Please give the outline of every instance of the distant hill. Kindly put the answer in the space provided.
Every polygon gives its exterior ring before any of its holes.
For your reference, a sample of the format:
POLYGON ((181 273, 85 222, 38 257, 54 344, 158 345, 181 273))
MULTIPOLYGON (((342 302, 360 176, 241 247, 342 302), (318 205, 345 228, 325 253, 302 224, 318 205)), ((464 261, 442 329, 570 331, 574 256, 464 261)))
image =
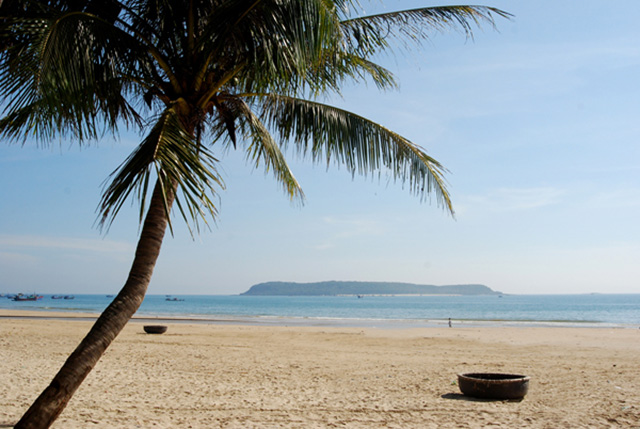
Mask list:
POLYGON ((326 296, 349 295, 500 295, 502 292, 497 292, 484 285, 478 284, 447 285, 443 286, 410 284, 411 283, 377 282, 335 281, 324 281, 326 282, 306 283, 280 282, 268 282, 255 285, 240 295, 269 296, 326 296))

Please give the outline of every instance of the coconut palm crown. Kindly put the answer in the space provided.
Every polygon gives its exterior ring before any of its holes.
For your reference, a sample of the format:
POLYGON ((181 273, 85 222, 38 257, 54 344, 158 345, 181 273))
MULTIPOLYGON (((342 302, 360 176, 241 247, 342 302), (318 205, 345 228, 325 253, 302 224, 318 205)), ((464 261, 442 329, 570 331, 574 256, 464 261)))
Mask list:
POLYGON ((64 138, 83 144, 130 127, 145 132, 141 143, 110 177, 99 206, 99 221, 108 227, 126 200, 137 197, 142 227, 133 265, 125 286, 47 388, 16 427, 48 427, 64 408, 70 397, 143 300, 174 204, 189 225, 197 227, 216 215, 215 195, 224 184, 216 168, 227 149, 244 150, 249 162, 270 172, 293 200, 305 197, 284 156, 288 147, 312 161, 343 164, 354 175, 384 171, 421 197, 434 196, 437 204, 454 213, 443 175, 446 170, 419 146, 387 128, 355 114, 317 101, 337 92, 347 82, 372 82, 383 90, 397 85, 391 72, 375 63, 376 56, 392 49, 425 40, 432 32, 450 28, 460 30, 470 36, 474 26, 484 23, 494 26, 494 18, 510 16, 501 10, 480 6, 431 7, 376 15, 363 14, 357 0, 4 0, 0 5, 0 135, 4 140, 45 144, 64 138))

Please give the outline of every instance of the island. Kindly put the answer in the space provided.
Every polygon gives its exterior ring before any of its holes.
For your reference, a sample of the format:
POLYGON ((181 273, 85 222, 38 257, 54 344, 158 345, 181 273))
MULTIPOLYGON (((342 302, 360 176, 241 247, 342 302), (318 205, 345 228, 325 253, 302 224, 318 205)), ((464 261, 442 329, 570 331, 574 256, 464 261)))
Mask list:
POLYGON ((370 282, 348 281, 329 281, 310 283, 300 283, 275 281, 256 284, 240 295, 259 296, 343 296, 348 295, 361 296, 384 295, 504 295, 500 292, 494 291, 490 288, 481 284, 465 284, 440 286, 393 282, 370 282))

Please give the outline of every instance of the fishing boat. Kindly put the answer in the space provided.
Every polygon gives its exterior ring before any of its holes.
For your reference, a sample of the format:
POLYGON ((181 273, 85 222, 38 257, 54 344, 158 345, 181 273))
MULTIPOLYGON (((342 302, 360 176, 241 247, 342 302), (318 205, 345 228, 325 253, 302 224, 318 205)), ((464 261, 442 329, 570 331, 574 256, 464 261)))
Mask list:
POLYGON ((42 295, 30 294, 31 295, 17 294, 13 299, 13 301, 36 301, 43 298, 43 296, 42 295))

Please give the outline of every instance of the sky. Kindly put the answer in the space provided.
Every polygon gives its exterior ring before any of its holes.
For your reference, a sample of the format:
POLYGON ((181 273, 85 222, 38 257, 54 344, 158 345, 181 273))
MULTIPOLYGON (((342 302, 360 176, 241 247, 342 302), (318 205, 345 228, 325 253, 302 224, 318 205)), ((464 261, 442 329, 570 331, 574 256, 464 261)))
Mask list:
MULTIPOLYGON (((454 218, 434 203, 422 202, 399 183, 376 177, 351 177, 344 167, 317 165, 288 153, 290 164, 305 193, 304 205, 291 203, 273 178, 247 164, 241 152, 226 153, 221 166, 226 188, 220 195, 217 221, 194 238, 176 217, 173 237, 167 234, 148 294, 240 294, 256 283, 271 281, 315 282, 329 280, 386 281, 441 285, 479 283, 512 294, 640 293, 640 25, 640 1, 630 0, 563 2, 544 0, 534 2, 486 0, 483 4, 513 13, 513 20, 497 19, 497 32, 487 26, 475 30, 473 41, 458 32, 435 33, 422 47, 379 60, 397 76, 400 90, 381 92, 372 85, 349 86, 328 101, 373 120, 416 142, 448 169, 447 179, 456 214, 454 218)), ((59 141, 47 147, 0 141, 0 292, 51 293, 116 293, 125 283, 139 232, 136 206, 126 205, 107 234, 96 227, 96 210, 105 180, 137 145, 141 135, 131 132, 81 148, 70 141, 59 141)), ((446 4, 414 0, 363 3, 367 13, 446 4)))

